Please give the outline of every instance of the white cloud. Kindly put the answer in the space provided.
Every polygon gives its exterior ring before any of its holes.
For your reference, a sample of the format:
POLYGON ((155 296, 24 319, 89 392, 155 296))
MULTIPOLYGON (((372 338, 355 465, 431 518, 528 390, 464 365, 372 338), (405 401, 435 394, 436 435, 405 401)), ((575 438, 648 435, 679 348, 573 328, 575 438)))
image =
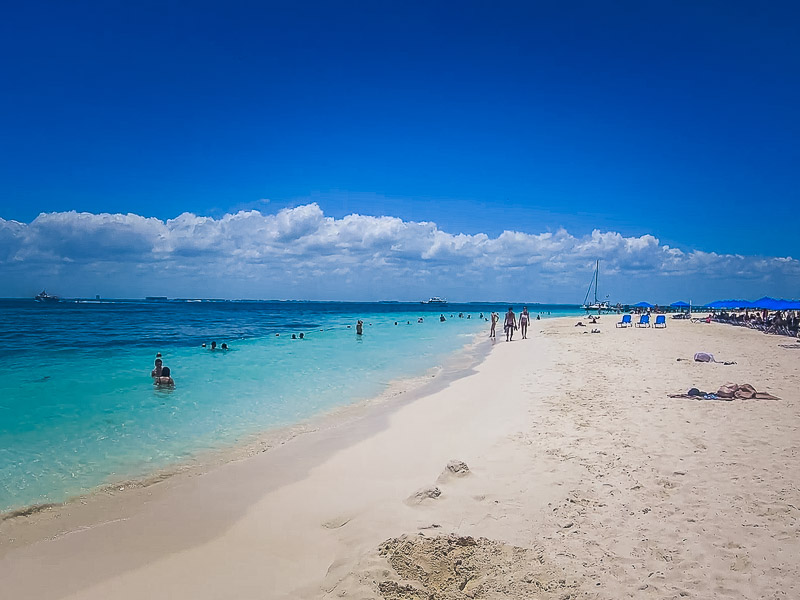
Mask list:
POLYGON ((0 219, 0 274, 5 283, 2 296, 27 295, 44 286, 64 295, 142 296, 146 294, 259 298, 402 299, 413 300, 430 295, 445 295, 462 300, 521 299, 580 303, 596 257, 602 261, 603 292, 618 300, 694 298, 704 300, 727 296, 800 296, 800 262, 794 258, 729 255, 671 248, 652 235, 628 238, 619 233, 596 231, 578 238, 565 231, 538 233, 506 231, 496 237, 445 232, 431 222, 410 222, 387 216, 377 217, 354 214, 338 219, 327 217, 316 203, 268 214, 246 210, 217 219, 185 213, 166 222, 133 214, 43 213, 29 224, 0 219))

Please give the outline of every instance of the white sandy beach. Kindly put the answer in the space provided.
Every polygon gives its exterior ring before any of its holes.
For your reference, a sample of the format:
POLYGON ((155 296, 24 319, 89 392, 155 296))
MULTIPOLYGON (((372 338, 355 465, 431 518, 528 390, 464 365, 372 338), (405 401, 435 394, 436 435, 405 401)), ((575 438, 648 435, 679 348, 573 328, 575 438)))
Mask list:
POLYGON ((4 598, 136 599, 141 598, 455 598, 800 598, 798 519, 800 515, 800 349, 784 348, 799 342, 742 328, 668 320, 667 329, 615 329, 616 316, 602 316, 597 335, 568 318, 533 323, 529 340, 501 341, 475 370, 434 394, 374 407, 358 419, 297 437, 275 449, 198 474, 179 475, 161 483, 84 504, 79 502, 0 523, 0 579, 4 598), (666 397, 696 387, 711 392, 726 382, 749 383, 781 400, 701 401, 666 397), (690 360, 695 351, 709 352, 735 365, 696 363, 690 360), (466 463, 468 472, 446 469, 453 460, 466 463))

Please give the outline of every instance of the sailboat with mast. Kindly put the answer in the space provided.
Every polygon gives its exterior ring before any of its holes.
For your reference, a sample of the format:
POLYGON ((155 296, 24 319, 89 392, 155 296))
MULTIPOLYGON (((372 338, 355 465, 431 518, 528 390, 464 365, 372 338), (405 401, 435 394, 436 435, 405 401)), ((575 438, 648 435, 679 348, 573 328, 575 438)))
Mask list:
POLYGON ((596 267, 582 306, 586 310, 596 310, 600 311, 609 309, 609 301, 599 301, 597 296, 599 271, 599 258, 596 262, 596 267), (590 305, 588 302, 593 288, 594 290, 594 300, 590 305))

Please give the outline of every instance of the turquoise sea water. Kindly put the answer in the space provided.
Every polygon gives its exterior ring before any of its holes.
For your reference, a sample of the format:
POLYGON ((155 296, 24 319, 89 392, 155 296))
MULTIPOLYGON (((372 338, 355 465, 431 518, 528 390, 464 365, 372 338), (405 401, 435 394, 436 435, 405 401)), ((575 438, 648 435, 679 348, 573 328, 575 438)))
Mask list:
MULTIPOLYGON (((65 500, 107 483, 144 476, 172 464, 188 461, 200 452, 228 447, 257 432, 302 421, 321 412, 380 394, 391 380, 422 374, 471 341, 477 333, 488 333, 488 324, 478 319, 480 312, 504 311, 506 305, 466 304, 433 305, 382 303, 240 302, 67 302, 43 305, 27 300, 0 300, 0 511, 65 500), (156 353, 160 351, 177 384, 173 391, 155 388, 149 375, 156 353), (232 349, 212 351, 200 345, 226 342, 232 349), (359 339, 354 330, 357 318, 365 321, 364 335, 359 339), (290 334, 302 332, 307 339, 293 341, 290 334), (441 323, 438 318, 443 311, 448 321, 441 323)), ((530 305, 532 314, 542 311, 544 317, 579 313, 577 307, 530 305)))

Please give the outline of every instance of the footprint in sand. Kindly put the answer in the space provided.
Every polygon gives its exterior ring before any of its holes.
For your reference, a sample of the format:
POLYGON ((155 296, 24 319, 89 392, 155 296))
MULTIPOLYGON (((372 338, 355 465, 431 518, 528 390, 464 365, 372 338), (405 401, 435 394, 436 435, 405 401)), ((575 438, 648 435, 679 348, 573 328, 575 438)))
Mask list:
POLYGON ((323 523, 322 526, 327 529, 337 529, 342 527, 348 523, 353 517, 349 517, 339 516, 329 520, 323 523))
POLYGON ((406 499, 406 503, 410 505, 418 505, 428 499, 437 499, 441 494, 441 490, 435 486, 430 486, 419 490, 406 499))
POLYGON ((447 464, 444 470, 436 481, 439 483, 445 483, 453 478, 459 478, 467 476, 470 474, 470 470, 468 466, 465 462, 457 460, 450 460, 447 464))

